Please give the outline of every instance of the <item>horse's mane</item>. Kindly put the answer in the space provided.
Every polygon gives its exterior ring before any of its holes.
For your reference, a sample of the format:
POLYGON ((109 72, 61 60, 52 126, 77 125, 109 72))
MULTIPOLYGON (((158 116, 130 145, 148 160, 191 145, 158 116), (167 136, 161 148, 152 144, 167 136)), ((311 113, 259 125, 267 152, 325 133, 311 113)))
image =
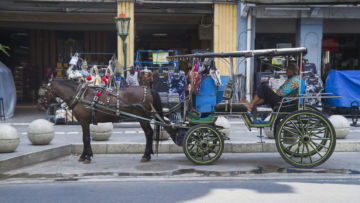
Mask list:
POLYGON ((78 86, 80 83, 73 80, 61 79, 56 79, 52 81, 56 83, 58 83, 56 84, 67 86, 67 87, 71 87, 78 86))

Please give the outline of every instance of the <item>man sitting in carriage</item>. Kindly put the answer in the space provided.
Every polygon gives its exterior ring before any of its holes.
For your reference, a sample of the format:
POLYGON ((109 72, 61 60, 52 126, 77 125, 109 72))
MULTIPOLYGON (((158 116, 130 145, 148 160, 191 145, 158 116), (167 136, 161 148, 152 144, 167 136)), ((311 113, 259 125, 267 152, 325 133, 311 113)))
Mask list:
POLYGON ((286 102, 287 101, 291 101, 291 99, 285 99, 288 97, 293 97, 298 95, 299 89, 299 79, 298 75, 299 71, 297 64, 293 63, 289 63, 286 69, 286 74, 288 78, 284 83, 284 84, 280 86, 278 90, 273 90, 265 83, 261 83, 256 94, 250 104, 246 99, 241 100, 244 103, 250 113, 253 109, 253 107, 261 105, 266 104, 270 105, 272 109, 278 107, 284 97, 286 102))

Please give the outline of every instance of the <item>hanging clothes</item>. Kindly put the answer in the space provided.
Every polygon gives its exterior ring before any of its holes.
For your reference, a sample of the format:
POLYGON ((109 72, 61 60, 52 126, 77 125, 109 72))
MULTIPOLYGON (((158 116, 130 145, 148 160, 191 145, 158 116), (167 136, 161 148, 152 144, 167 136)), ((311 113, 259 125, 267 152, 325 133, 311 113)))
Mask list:
MULTIPOLYGON (((320 95, 323 89, 323 83, 320 77, 316 75, 312 75, 310 76, 304 77, 305 87, 306 85, 305 94, 306 95, 308 95, 316 97, 320 95)), ((310 105, 316 107, 321 107, 322 105, 321 99, 317 98, 309 98, 304 101, 306 105, 310 105)))
POLYGON ((279 89, 282 84, 285 84, 283 83, 287 80, 286 79, 282 74, 279 78, 271 77, 270 76, 269 82, 269 86, 271 89, 275 89, 275 90, 279 89))
POLYGON ((153 79, 152 74, 152 72, 150 70, 146 69, 145 69, 141 71, 140 74, 140 84, 141 86, 145 86, 150 88, 152 84, 153 79))
POLYGON ((169 91, 168 78, 168 72, 166 71, 155 71, 153 75, 153 89, 154 89, 158 92, 167 92, 169 91))
POLYGON ((126 82, 128 86, 139 86, 138 76, 138 72, 136 71, 135 71, 131 70, 133 71, 128 72, 126 76, 126 82))
POLYGON ((169 93, 178 93, 180 98, 180 101, 183 101, 185 97, 185 89, 186 81, 185 72, 183 71, 174 72, 176 71, 170 71, 169 70, 168 75, 169 93))
POLYGON ((199 71, 201 66, 200 61, 196 61, 195 65, 192 71, 190 71, 189 77, 191 81, 191 86, 193 95, 194 94, 198 94, 196 93, 200 92, 202 79, 203 74, 199 71))

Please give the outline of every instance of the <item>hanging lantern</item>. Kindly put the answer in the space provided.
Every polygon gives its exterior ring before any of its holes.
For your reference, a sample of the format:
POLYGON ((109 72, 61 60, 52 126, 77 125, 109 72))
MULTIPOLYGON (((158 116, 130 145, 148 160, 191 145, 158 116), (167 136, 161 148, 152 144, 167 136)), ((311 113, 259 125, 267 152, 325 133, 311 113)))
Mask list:
POLYGON ((130 17, 126 17, 125 14, 120 14, 119 17, 115 17, 114 22, 115 20, 116 27, 118 34, 124 42, 128 35, 130 23, 130 17))
POLYGON ((223 97, 225 100, 230 100, 232 97, 233 93, 232 84, 233 86, 232 81, 231 79, 227 84, 225 90, 224 88, 223 97))

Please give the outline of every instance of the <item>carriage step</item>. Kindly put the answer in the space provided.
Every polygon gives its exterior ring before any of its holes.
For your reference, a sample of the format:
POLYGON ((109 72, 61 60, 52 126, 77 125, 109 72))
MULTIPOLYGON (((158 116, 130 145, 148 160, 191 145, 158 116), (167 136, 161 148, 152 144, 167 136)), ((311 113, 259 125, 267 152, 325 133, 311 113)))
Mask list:
POLYGON ((257 120, 259 119, 252 121, 252 124, 269 124, 270 122, 269 121, 257 120))

